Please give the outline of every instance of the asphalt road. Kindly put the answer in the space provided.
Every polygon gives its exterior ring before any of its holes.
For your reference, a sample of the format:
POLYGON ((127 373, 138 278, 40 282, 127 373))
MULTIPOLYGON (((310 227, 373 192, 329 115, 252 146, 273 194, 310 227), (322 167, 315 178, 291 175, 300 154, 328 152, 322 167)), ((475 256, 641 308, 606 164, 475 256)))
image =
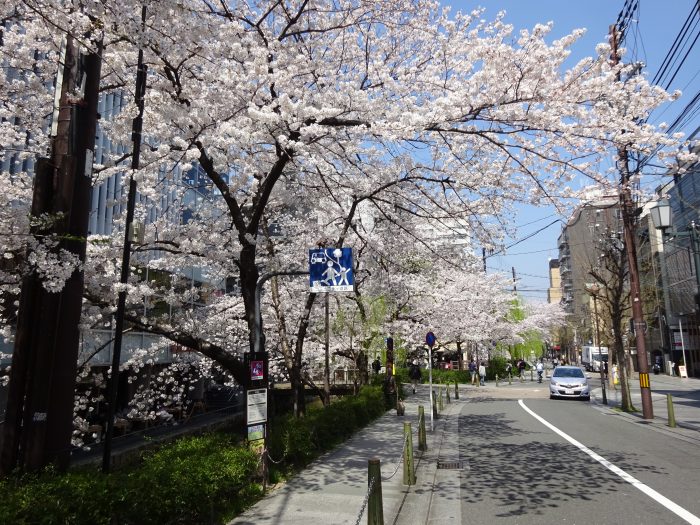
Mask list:
POLYGON ((549 400, 546 386, 528 383, 477 395, 462 406, 458 420, 460 469, 455 469, 453 483, 442 483, 441 500, 459 504, 461 522, 467 524, 618 524, 622 525, 700 523, 700 439, 679 438, 639 422, 634 422, 585 402, 569 400, 549 400), (561 435, 557 430, 571 437, 589 450, 590 454, 561 435), (690 520, 681 518, 677 513, 689 512, 690 520), (537 415, 557 429, 549 428, 537 415))

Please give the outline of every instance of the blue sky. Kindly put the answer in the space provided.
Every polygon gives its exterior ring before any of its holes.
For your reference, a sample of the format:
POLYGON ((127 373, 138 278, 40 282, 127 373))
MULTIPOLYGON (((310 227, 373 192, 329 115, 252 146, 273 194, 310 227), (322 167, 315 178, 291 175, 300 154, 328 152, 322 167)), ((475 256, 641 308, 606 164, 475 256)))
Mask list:
MULTIPOLYGON (((610 25, 615 23, 626 0, 588 0, 584 2, 560 0, 483 0, 476 2, 461 0, 442 0, 442 4, 452 6, 453 10, 471 11, 478 6, 485 8, 484 19, 492 20, 500 10, 506 11, 505 21, 514 25, 515 29, 530 28, 536 24, 552 21, 555 25, 550 39, 559 38, 577 28, 587 28, 587 33, 575 45, 570 59, 572 64, 584 57, 595 54, 595 45, 606 40, 610 25)), ((548 265, 549 258, 558 258, 557 239, 561 230, 561 223, 550 225, 554 220, 567 218, 558 216, 552 208, 522 208, 517 217, 518 232, 516 237, 506 241, 506 245, 517 244, 508 249, 506 255, 493 256, 487 260, 488 273, 502 271, 510 275, 514 266, 516 274, 518 291, 526 300, 535 302, 546 300, 548 265)), ((649 79, 653 79, 697 0, 638 0, 639 8, 627 33, 625 45, 628 49, 627 60, 642 61, 646 64, 644 71, 649 79)), ((651 115, 650 122, 672 122, 690 100, 700 89, 700 40, 692 49, 669 89, 683 91, 683 97, 667 107, 651 115)), ((688 134, 700 126, 700 110, 697 115, 681 130, 688 134)), ((658 176, 647 175, 643 180, 649 186, 657 186, 661 180, 658 176)), ((690 45, 679 54, 681 59, 690 45)))

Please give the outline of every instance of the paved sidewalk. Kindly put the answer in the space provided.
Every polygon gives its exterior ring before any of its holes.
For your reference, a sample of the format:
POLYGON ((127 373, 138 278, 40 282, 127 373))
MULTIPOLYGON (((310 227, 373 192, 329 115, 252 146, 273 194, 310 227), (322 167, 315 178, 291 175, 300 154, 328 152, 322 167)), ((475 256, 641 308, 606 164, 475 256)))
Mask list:
MULTIPOLYGON (((633 405, 639 411, 631 414, 621 413, 620 414, 638 422, 643 422, 649 425, 700 440, 700 379, 672 377, 664 374, 650 375, 650 381, 652 394, 653 420, 644 420, 642 416, 642 406, 638 375, 634 373, 630 379, 630 383, 633 405), (668 424, 667 394, 671 394, 673 402, 673 407, 677 428, 671 429, 668 424)), ((621 404, 621 393, 618 385, 617 389, 611 389, 606 385, 606 391, 609 407, 618 408, 621 404)), ((602 407, 602 390, 599 386, 601 382, 593 378, 592 383, 594 387, 592 394, 592 401, 602 407)))
MULTIPOLYGON (((382 487, 384 522, 401 524, 426 523, 431 507, 434 485, 448 481, 458 471, 438 470, 438 458, 442 461, 458 460, 457 440, 445 438, 451 432, 456 432, 457 416, 460 404, 465 402, 466 386, 460 386, 461 400, 454 400, 454 386, 450 388, 451 404, 445 403, 439 418, 434 421, 434 430, 430 431, 429 389, 427 385, 421 385, 416 395, 410 394, 410 386, 404 385, 406 395, 404 416, 397 416, 395 410, 390 411, 339 447, 319 458, 287 483, 272 492, 230 523, 239 525, 257 524, 351 524, 367 522, 366 510, 362 511, 367 491, 368 460, 375 457, 381 460, 382 487), (403 428, 406 421, 411 422, 416 468, 417 484, 411 487, 403 485, 403 466, 401 456, 404 439, 403 428), (418 405, 425 407, 427 444, 428 450, 422 454, 418 449, 418 405)), ((459 501, 453 501, 433 506, 431 518, 435 517, 436 510, 449 521, 451 515, 459 523, 459 501)))

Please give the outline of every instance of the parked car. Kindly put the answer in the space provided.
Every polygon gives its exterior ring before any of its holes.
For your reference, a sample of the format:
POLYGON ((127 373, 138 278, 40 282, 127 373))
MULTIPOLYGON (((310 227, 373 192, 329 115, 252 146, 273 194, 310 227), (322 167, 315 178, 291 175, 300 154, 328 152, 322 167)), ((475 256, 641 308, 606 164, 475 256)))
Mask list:
POLYGON ((574 398, 588 400, 590 399, 590 387, 587 375, 584 373, 583 369, 577 366, 558 366, 553 371, 550 381, 549 390, 550 388, 550 399, 561 398, 574 398))

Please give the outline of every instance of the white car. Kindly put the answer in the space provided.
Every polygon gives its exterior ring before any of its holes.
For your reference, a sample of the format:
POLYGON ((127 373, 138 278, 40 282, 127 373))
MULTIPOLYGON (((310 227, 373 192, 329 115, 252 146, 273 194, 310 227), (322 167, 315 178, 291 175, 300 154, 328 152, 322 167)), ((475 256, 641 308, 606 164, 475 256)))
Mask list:
POLYGON ((572 398, 590 400, 590 387, 587 376, 581 368, 577 366, 559 366, 554 369, 551 377, 549 386, 550 392, 550 399, 561 398, 572 398))

